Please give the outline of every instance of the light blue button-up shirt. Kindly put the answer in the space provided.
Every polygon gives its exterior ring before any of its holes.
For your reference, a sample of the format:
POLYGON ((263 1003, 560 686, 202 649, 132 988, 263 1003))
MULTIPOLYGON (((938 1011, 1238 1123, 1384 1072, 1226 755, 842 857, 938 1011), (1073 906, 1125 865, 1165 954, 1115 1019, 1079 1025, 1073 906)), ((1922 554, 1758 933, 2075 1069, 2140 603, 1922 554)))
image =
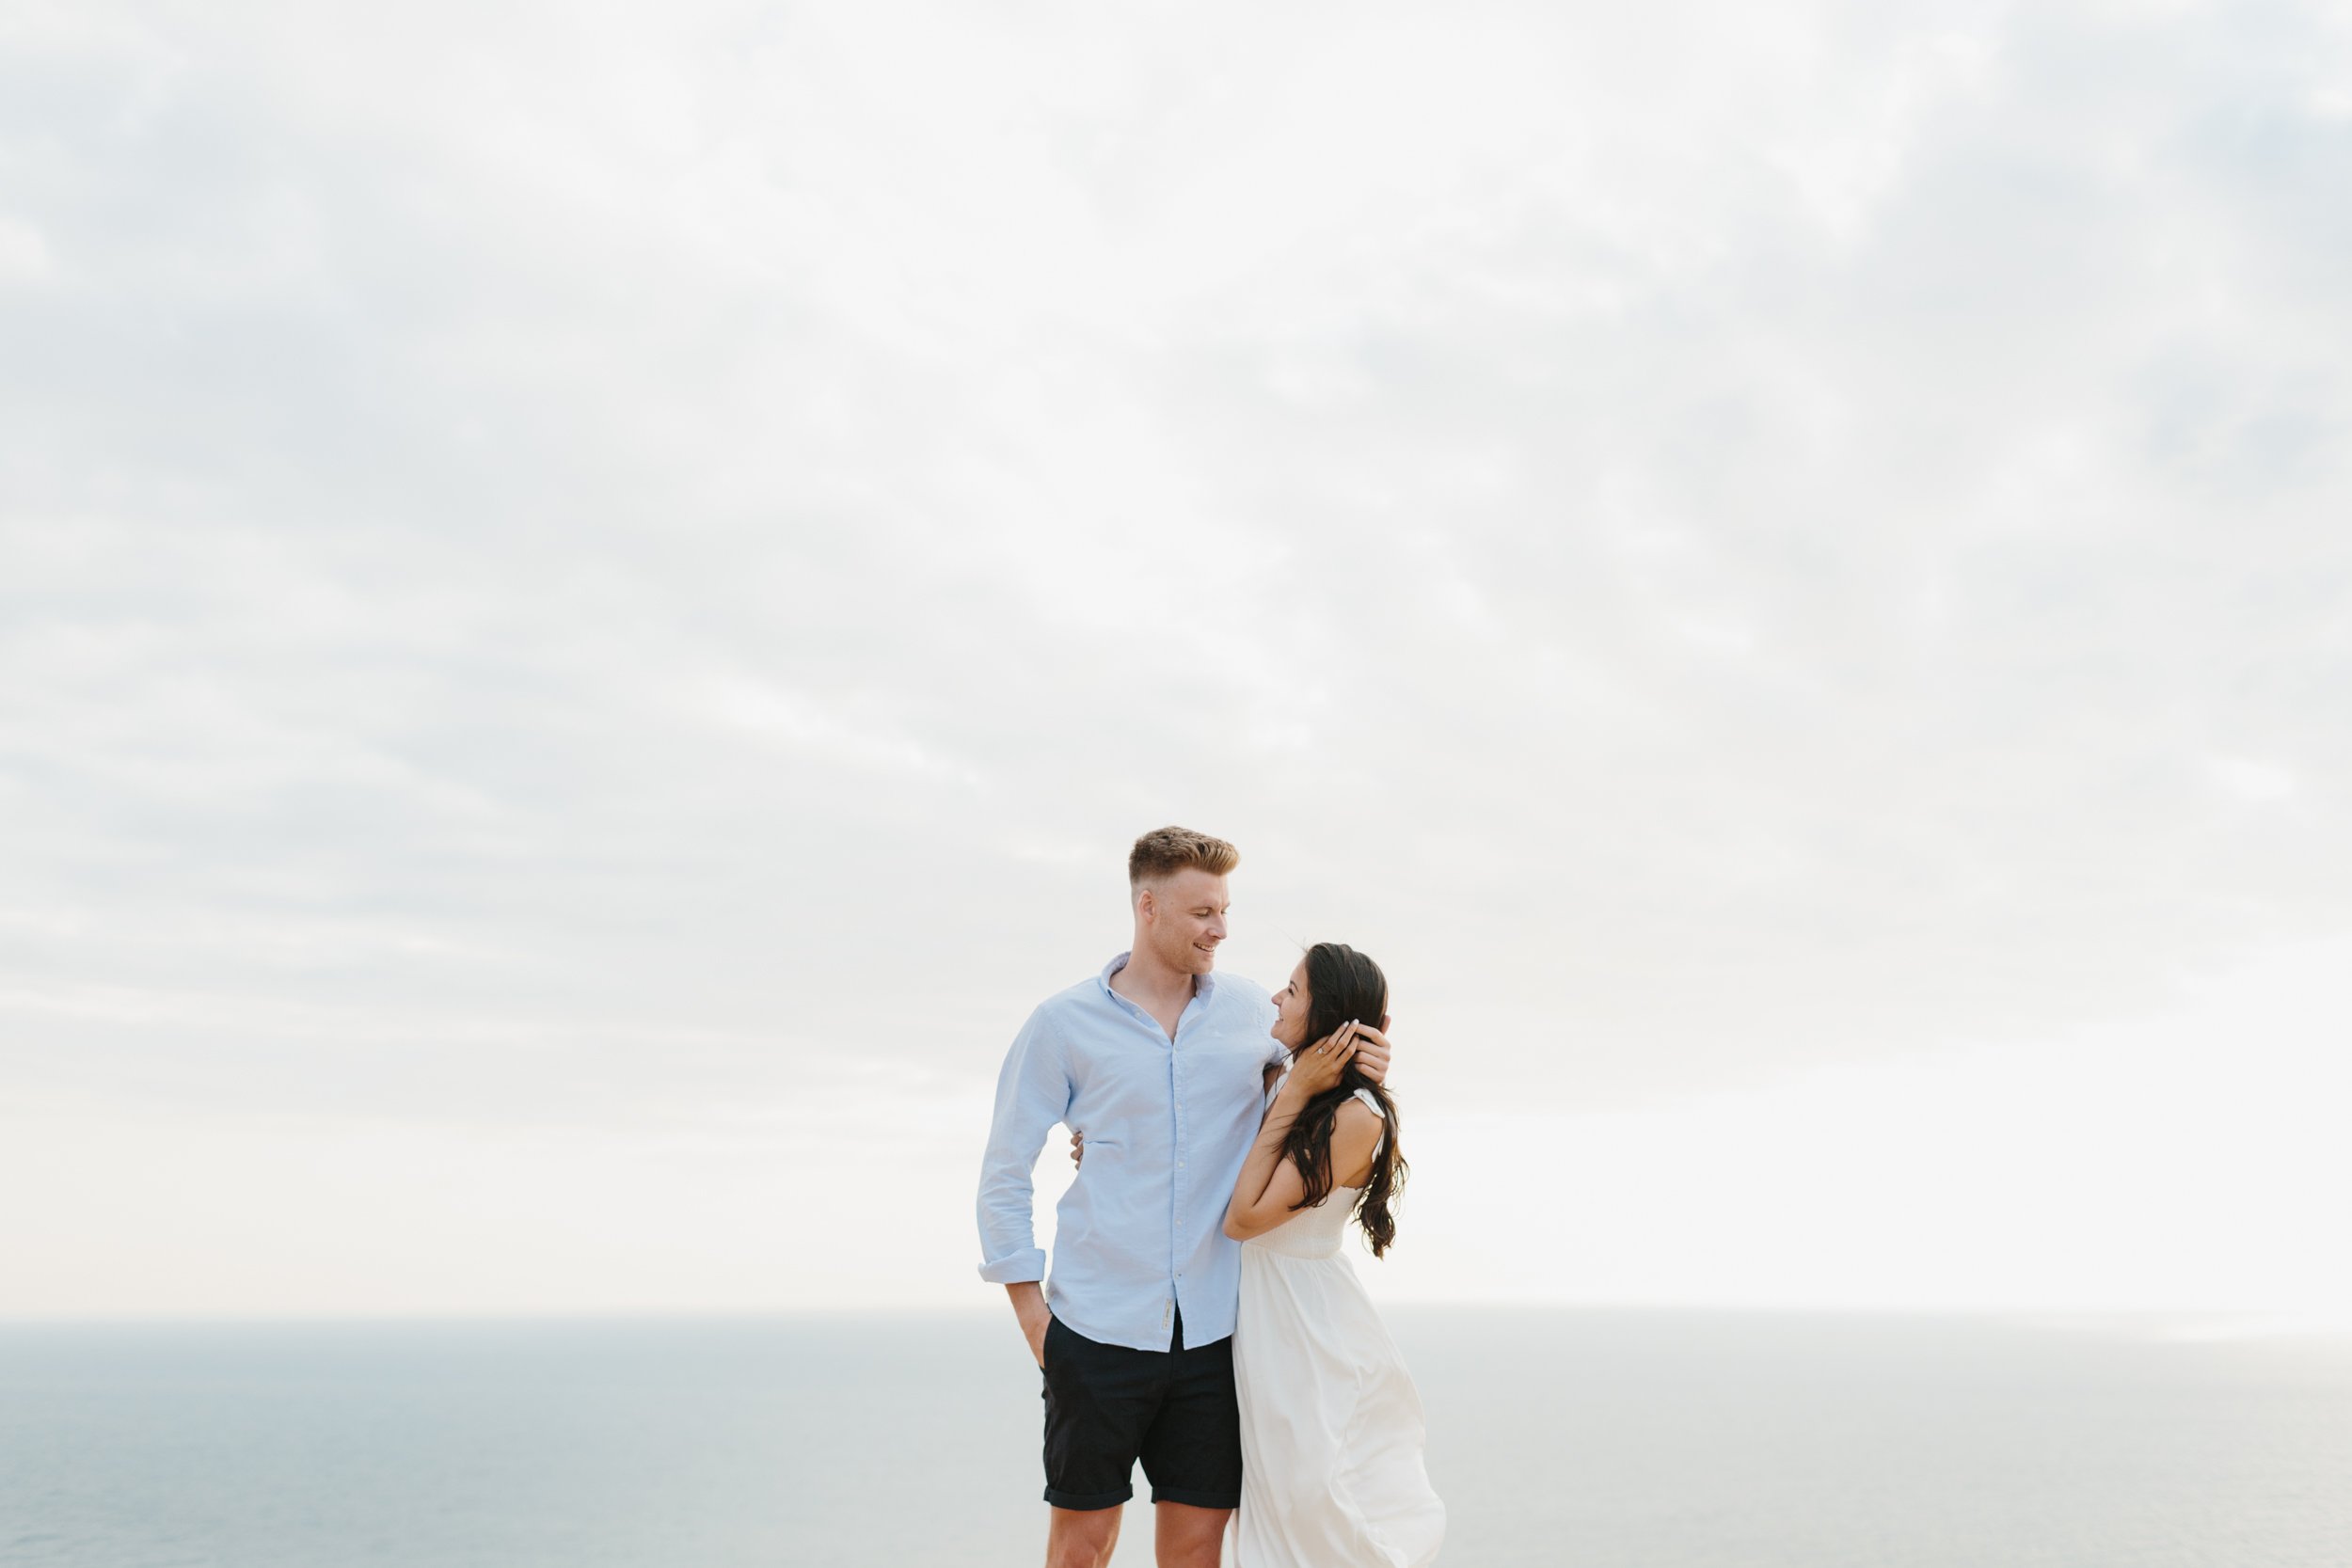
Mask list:
POLYGON ((1263 1118, 1263 1069, 1288 1056, 1269 1034, 1277 1012, 1263 990, 1239 977, 1200 976, 1172 1040, 1147 1010, 1109 987, 1130 957, 1123 952, 1096 976, 1046 999, 1017 1034, 1001 1069, 977 1205, 985 1280, 1003 1284, 1046 1277, 1045 1296, 1057 1320, 1088 1339, 1141 1350, 1167 1351, 1179 1310, 1186 1347, 1211 1343, 1233 1333, 1241 1248, 1221 1228, 1232 1191, 1263 1118), (1058 1207, 1052 1270, 1034 1239, 1032 1170, 1045 1140, 1057 1123, 1084 1134, 1086 1158, 1058 1207))

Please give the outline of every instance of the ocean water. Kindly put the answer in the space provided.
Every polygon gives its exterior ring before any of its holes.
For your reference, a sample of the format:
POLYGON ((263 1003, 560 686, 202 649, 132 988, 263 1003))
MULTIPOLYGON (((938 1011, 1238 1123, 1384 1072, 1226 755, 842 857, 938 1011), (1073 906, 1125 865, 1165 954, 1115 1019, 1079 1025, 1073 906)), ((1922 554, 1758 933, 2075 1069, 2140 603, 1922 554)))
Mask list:
MULTIPOLYGON (((1027 1568, 1042 1560, 1038 1379, 1006 1314, 710 1321, 0 1327, 0 1563, 36 1568, 1027 1568)), ((1429 1308, 1390 1313, 1428 1406, 1431 1471, 1452 1514, 1445 1561, 1468 1568, 2345 1568, 2352 1563, 2352 1341, 2323 1338, 2181 1338, 2152 1324, 2037 1323, 1989 1320, 1429 1308)), ((1148 1505, 1132 1503, 1119 1562, 1150 1562, 1148 1505)))

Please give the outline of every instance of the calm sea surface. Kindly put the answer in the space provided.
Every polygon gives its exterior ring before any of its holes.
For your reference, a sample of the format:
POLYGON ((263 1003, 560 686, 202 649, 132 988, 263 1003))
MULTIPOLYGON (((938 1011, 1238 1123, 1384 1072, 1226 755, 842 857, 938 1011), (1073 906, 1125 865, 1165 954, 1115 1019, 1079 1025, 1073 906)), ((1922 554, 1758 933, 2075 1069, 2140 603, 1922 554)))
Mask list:
MULTIPOLYGON (((1031 1568, 1041 1560, 1037 1384, 1007 1316, 444 1324, 0 1327, 0 1563, 54 1568, 716 1568, 780 1564, 871 1568, 1031 1568)), ((1399 1308, 1389 1315, 1423 1390, 1431 1425, 1430 1470, 1453 1517, 1445 1561, 1466 1568, 2345 1568, 2352 1563, 2352 1341, 2320 1338, 2172 1339, 2150 1331, 1965 1320, 1399 1308)), ((1120 1562, 1149 1563, 1150 1519, 1133 1503, 1120 1562)))

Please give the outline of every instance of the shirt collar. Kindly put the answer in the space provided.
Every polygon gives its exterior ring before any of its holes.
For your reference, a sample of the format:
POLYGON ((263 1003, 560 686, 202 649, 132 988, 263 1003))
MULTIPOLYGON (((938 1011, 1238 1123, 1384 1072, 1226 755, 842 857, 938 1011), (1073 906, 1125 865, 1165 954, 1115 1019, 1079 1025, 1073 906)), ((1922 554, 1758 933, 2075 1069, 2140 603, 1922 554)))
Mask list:
MULTIPOLYGON (((1132 958, 1132 949, 1119 954, 1104 966, 1098 978, 1098 983, 1105 995, 1118 1002, 1133 1006, 1112 989, 1110 981, 1132 958)), ((1213 972, 1195 976, 1194 996, 1205 1006, 1213 998, 1216 986, 1216 975, 1213 972)))

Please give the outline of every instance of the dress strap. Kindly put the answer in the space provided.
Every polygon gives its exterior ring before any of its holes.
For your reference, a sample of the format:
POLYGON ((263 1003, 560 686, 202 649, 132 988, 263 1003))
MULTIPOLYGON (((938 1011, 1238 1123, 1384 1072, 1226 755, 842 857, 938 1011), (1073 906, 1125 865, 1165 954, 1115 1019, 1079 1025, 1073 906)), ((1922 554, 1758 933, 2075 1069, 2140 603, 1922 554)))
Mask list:
POLYGON ((1385 1145, 1388 1134, 1385 1116, 1379 1101, 1368 1087, 1359 1086, 1352 1098, 1365 1104, 1380 1117, 1383 1124, 1382 1131, 1375 1146, 1375 1156, 1385 1145))

